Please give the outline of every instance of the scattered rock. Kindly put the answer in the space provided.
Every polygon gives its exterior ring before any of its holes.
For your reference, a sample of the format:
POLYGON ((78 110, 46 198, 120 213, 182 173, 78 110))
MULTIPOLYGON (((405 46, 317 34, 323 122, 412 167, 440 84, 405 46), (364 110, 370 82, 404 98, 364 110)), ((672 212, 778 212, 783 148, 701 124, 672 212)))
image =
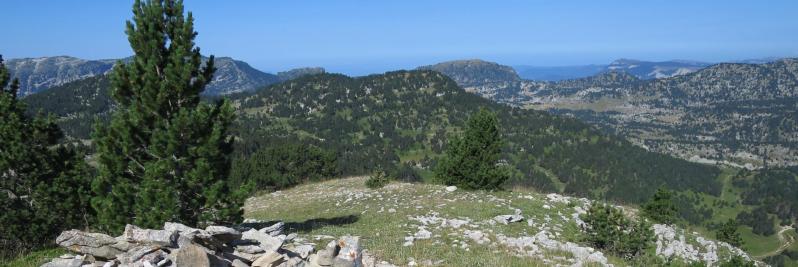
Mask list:
POLYGON ((236 259, 232 261, 232 267, 249 267, 250 265, 238 259, 236 259))
POLYGON ((276 251, 281 247, 283 243, 283 239, 278 238, 262 232, 252 229, 243 233, 241 238, 245 239, 258 241, 260 246, 263 250, 267 252, 276 251))
POLYGON ((519 222, 523 220, 524 218, 523 216, 519 214, 514 214, 516 215, 499 215, 494 217, 493 220, 499 223, 505 224, 505 225, 510 223, 519 222))
POLYGON ((158 246, 153 246, 142 246, 134 248, 124 253, 117 255, 117 258, 120 263, 124 265, 131 265, 135 263, 144 264, 144 262, 152 263, 156 263, 163 259, 161 252, 158 246))
POLYGON ((241 252, 252 254, 265 253, 266 251, 261 247, 257 245, 241 245, 235 247, 235 250, 241 252))
POLYGON ((208 226, 205 230, 209 235, 215 238, 224 243, 229 243, 234 240, 240 239, 242 235, 240 232, 232 228, 223 226, 208 226))
POLYGON ((134 225, 128 224, 125 228, 124 232, 122 236, 128 241, 143 244, 150 244, 162 246, 172 247, 176 246, 178 236, 176 231, 162 230, 158 230, 146 229, 140 228, 134 225))
POLYGON ((259 230, 260 232, 271 235, 272 236, 277 236, 281 234, 284 229, 286 223, 282 222, 278 222, 270 226, 266 227, 265 227, 259 230))
POLYGON ((448 192, 453 192, 457 190, 457 187, 455 186, 449 186, 445 187, 445 190, 448 192))
POLYGON ((73 252, 78 253, 91 255, 98 258, 107 259, 112 259, 116 258, 116 255, 124 252, 123 250, 114 245, 120 242, 113 237, 99 233, 88 233, 77 230, 69 230, 61 233, 56 239, 56 243, 60 246, 65 248, 73 252))
POLYGON ((315 251, 315 246, 311 244, 303 244, 290 249, 289 250, 303 259, 307 259, 310 255, 312 253, 315 251))
POLYGON ((337 267, 358 267, 362 265, 362 249, 360 245, 359 237, 355 236, 345 236, 338 239, 336 251, 338 252, 334 259, 333 265, 337 267))
POLYGON ((272 267, 277 266, 284 261, 284 259, 282 255, 274 251, 270 251, 253 262, 251 266, 256 267, 272 267))
POLYGON ((175 265, 178 266, 209 267, 211 266, 211 262, 206 251, 202 247, 195 245, 187 245, 187 246, 180 248, 177 252, 175 256, 175 265))

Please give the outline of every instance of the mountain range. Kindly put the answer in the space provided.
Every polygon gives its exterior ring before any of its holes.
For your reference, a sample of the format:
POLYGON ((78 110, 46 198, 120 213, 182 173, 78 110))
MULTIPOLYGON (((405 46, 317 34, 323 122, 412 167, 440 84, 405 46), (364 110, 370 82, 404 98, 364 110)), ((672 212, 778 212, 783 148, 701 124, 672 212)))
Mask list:
MULTIPOLYGON (((20 94, 25 96, 74 81, 108 73, 113 67, 117 59, 95 60, 89 60, 66 56, 57 56, 53 57, 9 59, 6 64, 12 76, 20 79, 20 94)), ((300 75, 320 73, 324 72, 324 68, 303 68, 279 73, 276 75, 259 71, 245 62, 226 57, 216 57, 215 64, 217 70, 212 81, 205 90, 205 95, 220 95, 253 90, 263 86, 294 78, 300 75)), ((125 61, 130 58, 118 59, 125 61)))
MULTIPOLYGON (((447 75, 465 90, 495 101, 529 109, 545 110, 557 114, 576 117, 609 133, 619 135, 646 149, 704 163, 719 163, 755 168, 769 164, 778 166, 798 164, 796 149, 798 126, 796 122, 796 59, 760 60, 761 64, 725 63, 711 65, 692 72, 667 78, 644 79, 631 70, 649 68, 654 65, 632 60, 618 60, 597 75, 554 82, 527 80, 520 76, 513 67, 475 59, 444 62, 417 68, 421 70, 433 70, 447 75)), ((13 60, 12 70, 23 80, 23 93, 61 83, 56 89, 46 94, 34 94, 27 97, 33 105, 63 117, 64 125, 86 124, 81 127, 67 127, 68 134, 87 138, 91 120, 86 119, 107 109, 111 102, 106 91, 100 90, 109 86, 104 74, 112 67, 112 60, 91 61, 67 57, 35 59, 13 60), (64 103, 54 106, 42 105, 59 99, 64 103), (91 106, 89 114, 77 112, 86 108, 80 105, 91 106), (73 80, 84 81, 80 83, 68 83, 73 80)), ((305 68, 271 74, 261 72, 240 61, 220 57, 217 61, 218 70, 213 82, 206 90, 207 96, 252 92, 258 88, 310 74, 325 73, 323 68, 305 68)), ((683 66, 701 67, 704 63, 673 61, 671 65, 661 63, 659 68, 683 66)))
MULTIPOLYGON (((705 62, 685 60, 673 60, 656 62, 630 59, 619 59, 607 64, 574 65, 572 66, 540 66, 522 65, 512 66, 521 78, 529 80, 548 81, 559 81, 563 80, 583 78, 596 75, 602 73, 614 71, 621 71, 629 73, 640 79, 647 79, 666 78, 689 73, 705 68, 714 64, 705 62)), ((782 59, 777 57, 769 57, 765 58, 730 61, 730 63, 737 63, 760 64, 769 63, 782 59)))
POLYGON ((798 59, 782 59, 769 63, 760 64, 730 63, 715 64, 687 74, 657 79, 642 79, 622 68, 589 77, 552 82, 525 80, 503 66, 490 62, 469 60, 446 62, 430 67, 451 77, 467 90, 496 101, 526 108, 546 110, 554 113, 577 117, 611 133, 620 135, 647 149, 705 163, 723 163, 751 168, 760 167, 768 164, 781 166, 798 164, 798 123, 796 119, 798 91, 798 59), (502 75, 492 75, 499 71, 502 75))
MULTIPOLYGON (((354 174, 366 172, 376 166, 393 166, 405 164, 428 176, 431 167, 445 147, 448 136, 462 129, 468 116, 480 108, 487 108, 498 113, 508 143, 503 161, 514 167, 514 177, 508 184, 534 187, 542 190, 618 200, 624 202, 637 202, 647 199, 658 186, 665 185, 677 189, 689 189, 712 194, 719 192, 718 169, 712 166, 692 163, 665 155, 649 152, 623 139, 602 133, 590 126, 572 118, 551 115, 546 112, 510 107, 464 91, 455 81, 437 71, 420 70, 392 72, 356 78, 335 74, 307 75, 252 91, 227 95, 237 109, 239 119, 235 130, 239 156, 245 158, 259 147, 267 147, 292 141, 313 144, 336 152, 343 171, 354 174)), ((70 140, 88 140, 95 119, 105 120, 114 106, 109 97, 109 84, 107 76, 96 76, 69 83, 23 98, 33 113, 39 110, 54 114, 70 140)))

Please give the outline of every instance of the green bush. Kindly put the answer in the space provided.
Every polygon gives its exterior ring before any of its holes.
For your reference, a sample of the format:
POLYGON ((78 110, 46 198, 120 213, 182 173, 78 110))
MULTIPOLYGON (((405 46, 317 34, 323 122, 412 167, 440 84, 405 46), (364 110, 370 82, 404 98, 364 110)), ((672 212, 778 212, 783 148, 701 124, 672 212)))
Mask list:
POLYGON ((587 213, 580 216, 585 223, 583 231, 583 240, 588 243, 593 247, 601 249, 627 259, 631 259, 636 258, 642 255, 646 249, 650 247, 655 239, 654 234, 650 227, 649 223, 642 219, 634 221, 626 217, 620 209, 605 204, 594 202, 588 210, 587 213))
POLYGON ((371 189, 376 189, 381 188, 388 184, 390 181, 385 172, 381 170, 377 170, 369 178, 365 183, 366 186, 371 189))

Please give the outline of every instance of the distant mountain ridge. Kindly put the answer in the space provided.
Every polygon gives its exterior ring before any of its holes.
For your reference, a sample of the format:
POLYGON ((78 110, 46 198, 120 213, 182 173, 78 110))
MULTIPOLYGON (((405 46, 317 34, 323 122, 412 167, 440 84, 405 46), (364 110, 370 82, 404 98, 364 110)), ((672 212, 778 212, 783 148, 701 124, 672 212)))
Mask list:
MULTIPOLYGON (((70 82, 105 74, 111 71, 118 59, 94 60, 89 60, 66 56, 11 59, 5 62, 12 76, 20 80, 20 94, 24 96, 36 93, 52 87, 63 85, 70 82)), ((326 70, 322 68, 305 68, 287 72, 283 77, 257 70, 245 62, 226 57, 217 57, 215 63, 217 70, 212 81, 207 87, 204 93, 208 95, 221 95, 242 92, 251 91, 264 86, 307 74, 322 73, 326 70), (289 74, 293 76, 284 76, 289 74)), ((121 61, 130 60, 126 58, 121 61)))
POLYGON ((20 83, 20 95, 28 95, 55 86, 82 79, 107 73, 113 66, 113 60, 86 60, 68 56, 56 56, 51 57, 10 59, 6 61, 6 65, 10 72, 11 76, 19 79, 20 83))
POLYGON ((604 72, 621 71, 629 73, 640 79, 647 79, 666 78, 689 73, 696 71, 711 65, 711 63, 685 60, 674 60, 657 62, 628 59, 619 59, 605 65, 597 64, 590 65, 560 66, 553 67, 520 65, 514 67, 523 79, 545 81, 557 81, 582 78, 596 75, 604 72))

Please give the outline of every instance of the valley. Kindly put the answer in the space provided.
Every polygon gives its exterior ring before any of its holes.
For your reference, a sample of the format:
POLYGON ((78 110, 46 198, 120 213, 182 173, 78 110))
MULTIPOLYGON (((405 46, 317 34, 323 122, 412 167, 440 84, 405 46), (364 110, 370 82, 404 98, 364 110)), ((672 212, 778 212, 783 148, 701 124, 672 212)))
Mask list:
POLYGON ((660 79, 642 80, 626 72, 611 71, 587 78, 549 82, 523 80, 510 69, 496 64, 479 61, 457 61, 444 63, 431 67, 450 76, 467 90, 500 102, 531 109, 546 110, 556 114, 575 117, 609 133, 624 137, 639 146, 651 151, 673 155, 688 160, 710 164, 720 164, 751 169, 766 166, 789 166, 798 164, 798 138, 795 134, 797 122, 796 117, 796 59, 784 59, 769 63, 759 64, 730 63, 714 65, 689 74, 660 79))

